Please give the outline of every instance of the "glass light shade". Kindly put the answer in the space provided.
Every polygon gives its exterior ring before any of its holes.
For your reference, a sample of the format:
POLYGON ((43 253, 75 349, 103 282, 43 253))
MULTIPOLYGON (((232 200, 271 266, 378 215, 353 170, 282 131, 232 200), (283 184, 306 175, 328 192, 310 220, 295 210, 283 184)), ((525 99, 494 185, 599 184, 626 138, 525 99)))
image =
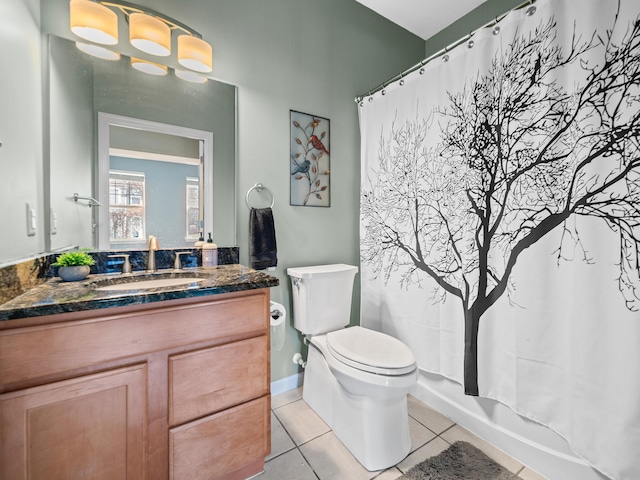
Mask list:
POLYGON ((185 67, 199 72, 206 73, 212 71, 212 47, 205 41, 196 37, 185 34, 178 36, 178 62, 185 67))
POLYGON ((70 28, 73 33, 82 38, 97 43, 111 45, 117 44, 118 40, 118 19, 116 13, 103 5, 87 0, 70 0, 70 28))
POLYGON ((145 60, 134 57, 131 57, 131 63, 132 67, 137 70, 145 73, 158 76, 162 76, 167 75, 168 69, 166 66, 145 60))
POLYGON ((194 83, 200 83, 200 84, 208 82, 208 78, 201 75, 192 71, 187 71, 175 69, 175 75, 179 78, 186 81, 194 83))
POLYGON ((120 53, 112 51, 98 45, 93 44, 89 44, 81 42, 76 42, 76 47, 83 52, 90 55, 106 60, 114 61, 120 59, 120 53))
POLYGON ((130 42, 133 46, 142 51, 157 56, 166 56, 170 55, 171 49, 171 31, 168 25, 159 19, 143 13, 132 13, 129 17, 129 30, 130 42))

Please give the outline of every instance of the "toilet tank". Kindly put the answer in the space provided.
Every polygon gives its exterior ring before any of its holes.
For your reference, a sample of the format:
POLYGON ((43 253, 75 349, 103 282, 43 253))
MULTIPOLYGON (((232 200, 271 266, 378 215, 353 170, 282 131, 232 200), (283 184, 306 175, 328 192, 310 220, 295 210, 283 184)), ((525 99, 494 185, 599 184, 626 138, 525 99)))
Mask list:
POLYGON ((359 268, 354 266, 343 264, 287 268, 287 274, 291 277, 293 298, 294 327, 305 335, 311 335, 324 333, 342 328, 349 324, 354 278, 359 268))

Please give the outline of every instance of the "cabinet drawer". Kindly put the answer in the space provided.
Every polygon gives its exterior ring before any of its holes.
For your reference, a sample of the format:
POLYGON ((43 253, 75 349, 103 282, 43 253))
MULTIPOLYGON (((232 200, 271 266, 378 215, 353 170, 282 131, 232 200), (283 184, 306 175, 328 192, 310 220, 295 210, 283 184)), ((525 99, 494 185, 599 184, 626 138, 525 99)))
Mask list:
POLYGON ((268 377, 269 365, 268 336, 262 336, 183 354, 173 356, 169 358, 169 422, 171 427, 187 421, 207 415, 260 396, 267 394, 269 390, 268 377))
POLYGON ((43 377, 119 359, 207 341, 213 342, 240 335, 245 337, 265 332, 269 327, 269 296, 261 291, 251 291, 247 294, 219 299, 215 296, 205 298, 202 302, 183 304, 178 301, 169 302, 158 308, 137 312, 122 312, 111 315, 107 308, 104 316, 89 320, 66 322, 0 331, 0 378, 3 385, 43 377))
POLYGON ((178 480, 209 479, 207 480, 223 479, 227 480, 247 478, 262 471, 265 456, 270 452, 270 403, 268 395, 185 425, 171 429, 169 435, 170 461, 170 479, 178 480))

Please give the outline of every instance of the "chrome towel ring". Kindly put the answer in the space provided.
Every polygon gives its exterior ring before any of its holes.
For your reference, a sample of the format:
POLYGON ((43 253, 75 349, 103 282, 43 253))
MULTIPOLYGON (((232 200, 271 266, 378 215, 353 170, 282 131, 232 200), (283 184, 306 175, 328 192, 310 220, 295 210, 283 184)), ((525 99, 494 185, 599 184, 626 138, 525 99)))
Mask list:
POLYGON ((256 190, 257 192, 261 192, 265 189, 271 197, 271 202, 268 208, 273 208, 275 200, 274 196, 270 190, 261 183, 257 183, 248 190, 245 198, 247 206, 250 208, 267 208, 265 207, 256 207, 251 205, 250 200, 250 195, 253 190, 256 190))

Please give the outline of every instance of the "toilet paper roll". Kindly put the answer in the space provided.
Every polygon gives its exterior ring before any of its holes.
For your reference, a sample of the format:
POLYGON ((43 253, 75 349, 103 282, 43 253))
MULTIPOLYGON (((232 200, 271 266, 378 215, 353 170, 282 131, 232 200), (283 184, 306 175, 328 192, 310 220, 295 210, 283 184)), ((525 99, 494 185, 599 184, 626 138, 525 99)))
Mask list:
POLYGON ((283 348, 285 339, 286 311, 283 305, 276 302, 270 301, 270 325, 271 349, 274 350, 279 351, 283 348))

